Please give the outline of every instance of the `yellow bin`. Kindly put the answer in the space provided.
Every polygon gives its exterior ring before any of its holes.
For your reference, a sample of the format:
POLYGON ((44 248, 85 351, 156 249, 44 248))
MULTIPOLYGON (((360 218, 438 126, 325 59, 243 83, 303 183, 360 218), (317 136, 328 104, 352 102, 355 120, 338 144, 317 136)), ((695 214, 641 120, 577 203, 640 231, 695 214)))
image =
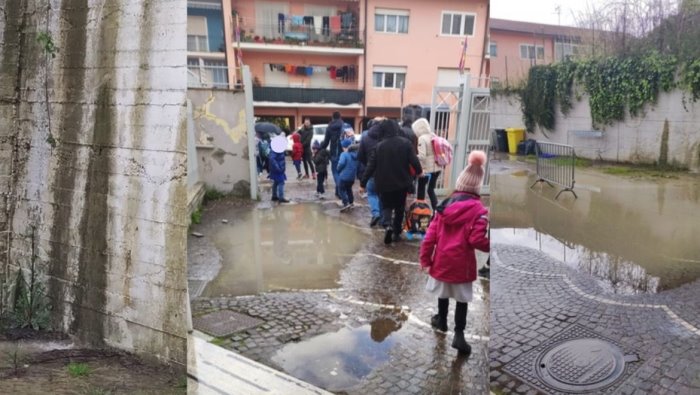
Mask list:
POLYGON ((507 134, 509 153, 512 154, 517 154, 517 144, 525 139, 525 135, 526 129, 522 128, 508 128, 504 130, 506 130, 507 134))

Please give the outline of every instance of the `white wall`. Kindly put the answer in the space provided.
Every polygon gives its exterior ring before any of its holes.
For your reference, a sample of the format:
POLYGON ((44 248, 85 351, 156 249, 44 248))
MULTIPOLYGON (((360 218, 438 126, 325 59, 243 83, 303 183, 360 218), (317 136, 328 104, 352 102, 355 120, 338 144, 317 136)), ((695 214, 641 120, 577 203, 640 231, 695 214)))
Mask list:
MULTIPOLYGON (((561 113, 557 113, 555 131, 540 131, 527 135, 532 138, 573 145, 578 156, 596 159, 601 158, 605 160, 636 163, 655 163, 659 159, 664 121, 668 120, 669 127, 668 154, 668 163, 675 163, 689 168, 694 171, 700 171, 700 103, 686 103, 687 110, 683 106, 683 91, 675 91, 668 93, 661 93, 656 104, 652 106, 646 106, 643 114, 633 118, 628 116, 624 122, 617 122, 604 128, 603 138, 580 137, 570 131, 579 130, 592 130, 589 104, 586 96, 576 103, 568 115, 564 117, 561 113)), ((491 109, 491 128, 521 127, 524 125, 518 97, 498 95, 492 98, 491 109)))

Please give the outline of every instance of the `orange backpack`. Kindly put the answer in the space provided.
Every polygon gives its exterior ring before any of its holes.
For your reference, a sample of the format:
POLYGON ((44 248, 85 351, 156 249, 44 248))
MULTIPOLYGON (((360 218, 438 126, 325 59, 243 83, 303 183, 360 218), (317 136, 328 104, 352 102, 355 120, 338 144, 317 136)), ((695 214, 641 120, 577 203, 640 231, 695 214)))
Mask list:
POLYGON ((427 231, 432 219, 433 213, 430 205, 424 200, 415 200, 409 207, 405 216, 406 217, 404 227, 405 230, 410 233, 420 233, 425 234, 427 231))

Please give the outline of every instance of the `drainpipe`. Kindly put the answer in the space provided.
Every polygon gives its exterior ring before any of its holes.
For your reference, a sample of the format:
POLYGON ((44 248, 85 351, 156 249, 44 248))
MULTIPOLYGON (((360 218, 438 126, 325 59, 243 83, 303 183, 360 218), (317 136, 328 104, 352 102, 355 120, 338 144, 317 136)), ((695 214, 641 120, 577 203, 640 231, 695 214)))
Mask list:
POLYGON ((365 46, 364 45, 363 68, 364 72, 363 73, 363 118, 367 118, 367 53, 368 43, 367 39, 368 35, 368 0, 364 0, 364 30, 363 34, 365 46))
MULTIPOLYGON (((485 55, 486 51, 490 51, 490 44, 489 46, 490 34, 489 24, 490 16, 490 2, 487 2, 486 9, 486 21, 485 25, 484 46, 482 49, 482 60, 480 65, 479 76, 478 75, 479 80, 478 84, 481 85, 481 79, 483 76, 484 67, 486 60, 485 55)), ((485 81, 486 84, 489 81, 485 81)), ((490 55, 489 60, 490 62, 490 55)))

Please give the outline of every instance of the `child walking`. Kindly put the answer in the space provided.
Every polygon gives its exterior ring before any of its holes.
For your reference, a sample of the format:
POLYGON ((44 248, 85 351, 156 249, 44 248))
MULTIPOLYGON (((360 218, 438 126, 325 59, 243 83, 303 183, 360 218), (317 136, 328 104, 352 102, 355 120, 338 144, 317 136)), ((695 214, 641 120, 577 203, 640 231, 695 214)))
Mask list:
POLYGON ((328 176, 327 169, 330 159, 330 154, 328 150, 324 149, 320 149, 320 143, 315 140, 312 146, 313 158, 314 165, 316 168, 317 184, 317 188, 316 197, 320 199, 324 199, 325 189, 324 184, 328 176))
POLYGON ((289 200, 285 199, 284 192, 284 186, 286 179, 286 164, 285 151, 287 144, 287 140, 282 134, 273 138, 271 142, 271 151, 269 157, 269 178, 273 181, 272 194, 272 201, 277 201, 280 203, 289 203, 289 200))
POLYGON ((490 246, 487 235, 488 227, 488 212, 481 202, 479 193, 484 175, 485 153, 481 151, 473 151, 469 156, 468 165, 461 173, 457 180, 455 191, 437 207, 435 217, 429 227, 420 249, 420 260, 421 268, 430 274, 425 290, 438 298, 438 314, 432 317, 431 324, 433 328, 447 332, 447 317, 450 297, 456 301, 454 335, 452 346, 462 353, 469 354, 471 350, 464 337, 464 332, 466 325, 467 305, 472 299, 472 284, 477 277, 475 248, 488 253, 490 246))
POLYGON ((339 173, 340 185, 339 191, 342 201, 342 208, 339 210, 342 212, 346 211, 354 206, 354 198, 352 188, 357 175, 358 163, 357 153, 359 145, 353 143, 353 138, 347 138, 341 141, 341 145, 343 152, 340 156, 337 168, 339 173))
POLYGON ((303 146, 301 142, 301 137, 299 133, 294 133, 292 136, 293 143, 292 148, 292 153, 291 155, 293 162, 298 174, 297 179, 301 179, 303 176, 301 172, 301 164, 303 157, 303 146))

